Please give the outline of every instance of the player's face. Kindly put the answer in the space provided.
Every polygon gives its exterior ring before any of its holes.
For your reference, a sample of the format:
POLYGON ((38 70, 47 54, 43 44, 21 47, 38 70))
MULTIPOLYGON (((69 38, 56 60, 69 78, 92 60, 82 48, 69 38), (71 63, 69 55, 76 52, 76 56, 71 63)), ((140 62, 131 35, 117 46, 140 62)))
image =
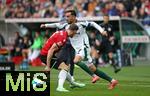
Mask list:
POLYGON ((70 24, 74 22, 76 20, 74 15, 71 15, 71 12, 67 12, 69 13, 65 13, 65 16, 68 23, 70 24))
POLYGON ((109 21, 109 16, 104 16, 103 19, 104 19, 104 23, 108 23, 109 21))

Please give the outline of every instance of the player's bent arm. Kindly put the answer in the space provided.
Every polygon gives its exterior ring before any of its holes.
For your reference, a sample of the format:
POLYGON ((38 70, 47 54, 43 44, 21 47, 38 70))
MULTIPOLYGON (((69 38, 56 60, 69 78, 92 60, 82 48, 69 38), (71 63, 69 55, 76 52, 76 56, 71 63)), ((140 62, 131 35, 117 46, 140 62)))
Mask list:
POLYGON ((97 29, 98 31, 99 29, 99 31, 102 35, 107 36, 107 32, 100 26, 98 24, 94 22, 90 22, 90 25, 97 29))
POLYGON ((55 51, 59 49, 58 45, 55 43, 54 43, 50 49, 49 49, 47 57, 47 66, 50 67, 52 57, 55 51))
POLYGON ((101 34, 104 32, 104 29, 96 23, 94 22, 89 22, 91 26, 92 26, 98 30, 101 34))

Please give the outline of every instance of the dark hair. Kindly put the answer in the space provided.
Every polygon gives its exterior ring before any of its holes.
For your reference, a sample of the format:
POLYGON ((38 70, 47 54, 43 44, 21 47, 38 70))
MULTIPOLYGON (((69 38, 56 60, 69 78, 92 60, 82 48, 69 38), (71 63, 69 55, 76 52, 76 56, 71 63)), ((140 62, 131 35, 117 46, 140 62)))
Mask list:
POLYGON ((78 26, 75 24, 70 24, 69 29, 72 30, 78 30, 78 26))
POLYGON ((71 15, 76 16, 76 14, 75 10, 67 10, 63 13, 69 13, 70 11, 71 15))

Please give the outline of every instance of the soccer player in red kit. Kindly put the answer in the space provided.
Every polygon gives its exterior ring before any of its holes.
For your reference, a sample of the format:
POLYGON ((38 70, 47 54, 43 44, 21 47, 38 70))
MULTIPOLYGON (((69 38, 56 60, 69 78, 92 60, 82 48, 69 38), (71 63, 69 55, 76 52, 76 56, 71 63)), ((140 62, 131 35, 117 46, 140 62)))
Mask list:
POLYGON ((47 64, 46 65, 46 70, 49 71, 50 71, 50 67, 52 66, 51 61, 52 58, 56 58, 55 53, 57 53, 66 42, 68 37, 73 37, 76 32, 78 29, 78 27, 74 24, 72 24, 69 28, 68 30, 64 30, 58 31, 52 34, 52 35, 46 42, 41 50, 40 54, 42 58, 40 59, 44 62, 43 63, 47 64), (44 59, 45 56, 47 60, 46 61, 41 59, 43 59, 44 59))
POLYGON ((56 90, 62 92, 68 92, 68 90, 66 90, 63 86, 66 79, 67 78, 69 80, 70 84, 74 86, 81 87, 86 86, 82 84, 80 84, 78 83, 73 81, 71 78, 71 76, 69 72, 68 74, 69 65, 68 67, 67 60, 63 58, 59 58, 58 60, 57 55, 58 52, 61 48, 66 42, 68 37, 72 37, 71 38, 75 35, 77 30, 78 30, 78 26, 75 24, 71 24, 67 30, 64 30, 58 31, 52 34, 52 35, 46 42, 41 50, 40 57, 41 61, 45 64, 46 64, 46 68, 45 69, 46 71, 50 71, 50 69, 52 66, 56 69, 59 69, 60 70, 58 78, 59 78, 58 82, 58 86, 56 90))

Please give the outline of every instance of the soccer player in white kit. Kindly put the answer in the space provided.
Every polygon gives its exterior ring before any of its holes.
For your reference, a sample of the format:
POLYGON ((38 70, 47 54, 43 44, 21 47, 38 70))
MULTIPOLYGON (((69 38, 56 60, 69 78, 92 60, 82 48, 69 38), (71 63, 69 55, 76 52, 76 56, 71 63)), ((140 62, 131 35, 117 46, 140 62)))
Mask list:
POLYGON ((71 45, 72 45, 75 50, 76 56, 75 54, 74 63, 78 65, 82 68, 82 69, 88 73, 94 78, 92 82, 96 82, 99 78, 100 77, 110 82, 109 87, 108 89, 112 89, 117 85, 118 81, 114 79, 113 79, 103 72, 97 69, 93 63, 92 61, 92 57, 90 55, 91 50, 90 48, 88 36, 86 32, 86 27, 90 27, 91 26, 97 29, 102 35, 106 35, 107 36, 106 32, 97 24, 94 22, 90 22, 86 21, 82 22, 78 22, 76 18, 76 12, 73 10, 66 10, 65 13, 65 18, 66 16, 67 23, 62 23, 64 24, 58 23, 46 24, 42 24, 41 27, 60 28, 59 29, 67 28, 66 29, 69 27, 69 24, 75 23, 79 28, 76 34, 73 38, 70 38, 71 45), (89 67, 89 69, 93 72, 88 72, 90 71, 86 68, 84 67, 89 67), (86 63, 84 62, 82 61, 86 61, 86 63))

